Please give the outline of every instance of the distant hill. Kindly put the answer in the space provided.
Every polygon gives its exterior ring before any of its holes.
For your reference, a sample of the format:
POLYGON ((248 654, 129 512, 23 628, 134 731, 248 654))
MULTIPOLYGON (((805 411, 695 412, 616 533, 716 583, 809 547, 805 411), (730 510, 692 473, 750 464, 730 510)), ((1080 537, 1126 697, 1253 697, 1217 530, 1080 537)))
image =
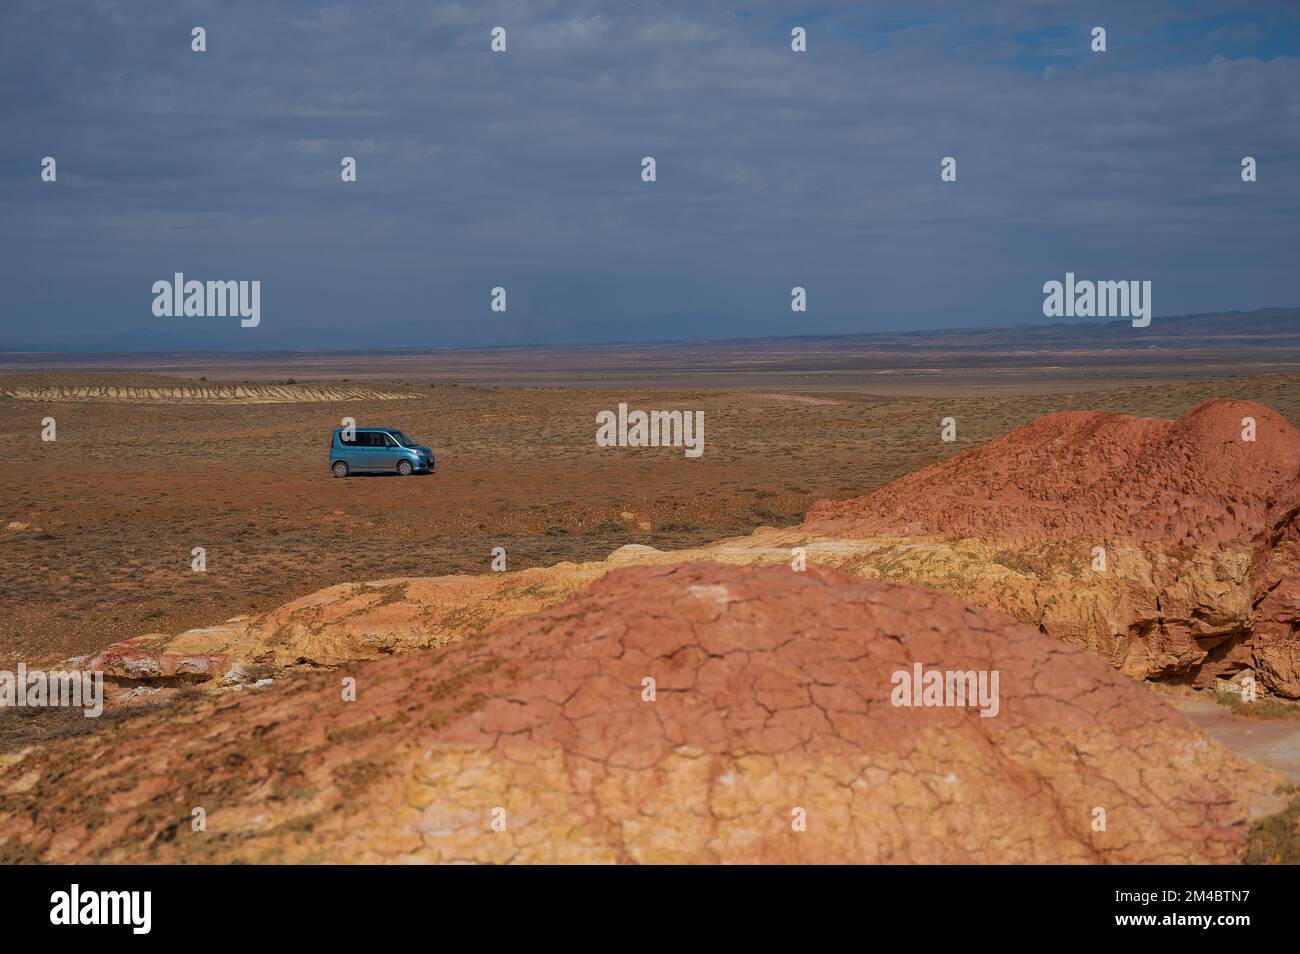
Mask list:
MULTIPOLYGON (((1076 350, 1136 350, 1156 346, 1163 349, 1300 349, 1300 307, 1156 317, 1147 328, 1134 328, 1128 320, 1068 319, 989 327, 851 334, 689 340, 692 345, 734 348, 741 345, 763 348, 792 342, 842 344, 883 353, 932 349, 950 353, 964 351, 1014 351, 1019 349, 1076 350)), ((433 343, 429 326, 414 321, 373 324, 345 333, 300 327, 279 329, 265 324, 253 333, 230 324, 195 322, 109 334, 37 335, 0 342, 0 352, 113 353, 259 352, 458 351, 501 351, 492 347, 444 349, 433 343)), ((564 351, 671 348, 688 342, 680 341, 622 342, 586 345, 519 345, 530 351, 564 351)))

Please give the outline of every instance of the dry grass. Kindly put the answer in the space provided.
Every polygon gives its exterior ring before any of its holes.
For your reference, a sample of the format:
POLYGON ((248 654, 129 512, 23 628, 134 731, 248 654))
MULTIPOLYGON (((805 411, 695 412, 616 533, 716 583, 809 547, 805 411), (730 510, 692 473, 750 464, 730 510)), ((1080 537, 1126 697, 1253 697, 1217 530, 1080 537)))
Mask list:
POLYGON ((1300 703, 1271 698, 1260 698, 1253 702, 1247 702, 1234 693, 1228 692, 1215 693, 1214 699, 1220 704, 1229 709, 1236 715, 1244 718, 1265 721, 1288 719, 1300 719, 1300 703))
POLYGON ((1300 787, 1288 786, 1282 793, 1292 795, 1290 802, 1282 811, 1259 820, 1252 825, 1247 844, 1246 864, 1278 864, 1293 865, 1300 864, 1300 787))

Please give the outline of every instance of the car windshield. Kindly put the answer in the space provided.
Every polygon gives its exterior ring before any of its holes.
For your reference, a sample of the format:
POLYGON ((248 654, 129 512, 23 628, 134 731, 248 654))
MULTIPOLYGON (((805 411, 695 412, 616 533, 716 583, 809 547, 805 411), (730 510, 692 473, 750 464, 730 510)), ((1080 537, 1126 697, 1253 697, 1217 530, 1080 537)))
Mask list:
POLYGON ((414 446, 415 442, 401 431, 394 430, 389 432, 401 445, 409 447, 414 446))

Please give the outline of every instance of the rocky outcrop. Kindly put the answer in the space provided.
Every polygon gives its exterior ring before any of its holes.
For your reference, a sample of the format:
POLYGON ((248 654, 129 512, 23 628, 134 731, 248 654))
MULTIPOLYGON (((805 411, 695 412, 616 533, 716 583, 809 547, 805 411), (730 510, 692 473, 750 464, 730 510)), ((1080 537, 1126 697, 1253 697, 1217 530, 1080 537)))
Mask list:
POLYGON ((1260 681, 1288 698, 1300 698, 1300 493, 1277 507, 1268 533, 1262 542, 1252 572, 1251 583, 1255 602, 1252 623, 1252 664, 1260 681))
POLYGON ((698 562, 625 568, 607 574, 560 604, 444 648, 362 663, 335 672, 299 674, 270 688, 210 697, 0 759, 0 858, 6 861, 207 862, 728 862, 895 863, 1222 862, 1240 860, 1250 818, 1274 808, 1275 774, 1244 763, 1198 733, 1178 713, 1089 653, 1044 637, 1002 613, 974 608, 939 592, 872 582, 827 568, 739 567, 698 562), (925 670, 999 674, 985 707, 895 705, 898 674, 925 670), (346 678, 355 680, 355 702, 346 697, 346 678))
POLYGON ((1049 415, 1002 438, 902 478, 863 498, 814 505, 802 529, 810 534, 858 538, 886 535, 973 541, 1010 550, 1032 578, 1033 599, 1006 596, 964 579, 952 588, 974 602, 1002 607, 1056 637, 1093 648, 1134 676, 1189 679, 1203 685, 1252 667, 1263 685, 1282 696, 1300 697, 1296 632, 1300 602, 1300 551, 1293 538, 1300 487, 1300 433, 1275 411, 1251 402, 1221 399, 1205 402, 1174 422, 1086 412, 1049 415), (1088 580, 1082 589, 1062 591, 1054 582, 1062 563, 1053 544, 1073 551, 1063 563, 1088 580), (1093 548, 1101 548, 1107 569, 1090 572, 1093 548), (1035 616, 1050 601, 1056 611, 1035 616))
POLYGON ((117 681, 131 682, 183 676, 200 683, 234 674, 226 683, 239 682, 238 671, 301 666, 328 667, 439 646, 483 633, 495 626, 559 602, 621 564, 646 559, 664 563, 675 557, 649 547, 626 547, 605 561, 585 564, 565 563, 511 573, 391 579, 331 586, 259 615, 235 617, 218 625, 193 629, 174 637, 154 634, 114 643, 90 659, 73 661, 117 681))
POLYGON ((1274 410, 1253 402, 1219 399, 1202 403, 1177 420, 1136 418, 1125 415, 1077 412, 1048 415, 1001 438, 904 477, 865 497, 813 505, 803 527, 809 532, 843 537, 904 536, 978 537, 1028 541, 1071 541, 1142 540, 1199 548, 1249 545, 1260 541, 1278 501, 1294 494, 1300 472, 1300 433, 1274 410), (1243 420, 1254 420, 1254 440, 1243 440, 1243 420))
POLYGON ((1252 590, 1250 554, 1239 550, 1170 552, 1153 543, 1112 546, 1106 572, 1094 572, 1086 547, 971 540, 959 541, 878 538, 866 540, 809 539, 799 531, 768 531, 692 550, 669 552, 635 546, 622 548, 605 560, 581 564, 565 563, 506 574, 392 579, 332 586, 262 614, 191 630, 174 637, 152 634, 113 644, 89 660, 75 660, 122 682, 172 679, 204 682, 258 667, 332 666, 443 645, 483 633, 505 622, 559 602, 618 567, 705 559, 728 563, 790 563, 799 547, 811 563, 838 567, 868 579, 917 584, 950 592, 973 604, 999 608, 1048 635, 1087 648, 1132 677, 1178 677, 1204 685, 1249 663, 1252 590))
MULTIPOLYGON (((1069 543, 1021 542, 994 539, 888 538, 841 540, 815 538, 805 543, 810 558, 838 566, 867 578, 917 584, 949 592, 972 604, 1001 609, 1049 636, 1085 648, 1134 678, 1169 678, 1205 685, 1242 667, 1241 653, 1249 647, 1251 612, 1250 554, 1241 548, 1200 550, 1148 542, 1106 543, 1105 569, 1094 569, 1094 556, 1086 541, 1069 543)), ((785 534, 787 544, 801 543, 801 536, 785 534)))

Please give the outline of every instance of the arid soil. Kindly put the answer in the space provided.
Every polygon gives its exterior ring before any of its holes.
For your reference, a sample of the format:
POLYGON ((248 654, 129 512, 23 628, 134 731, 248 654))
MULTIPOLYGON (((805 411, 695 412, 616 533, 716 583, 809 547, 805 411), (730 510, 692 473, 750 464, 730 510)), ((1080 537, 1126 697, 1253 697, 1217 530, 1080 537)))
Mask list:
POLYGON ((1132 677, 1188 682, 1218 691, 1229 680, 1251 678, 1281 698, 1300 699, 1300 598, 1300 556, 1293 538, 1300 505, 1300 432, 1263 404, 1215 398, 1174 421, 1076 412, 1048 415, 999 439, 899 479, 867 497, 815 504, 804 523, 672 552, 627 545, 603 560, 501 573, 388 579, 332 586, 266 613, 191 630, 178 636, 143 636, 119 642, 95 655, 90 664, 120 680, 240 680, 240 672, 256 667, 327 666, 458 641, 500 623, 554 604, 622 565, 694 560, 793 563, 795 556, 848 569, 858 575, 943 589, 977 605, 1003 610, 1051 637, 1084 647, 1132 677))
MULTIPOLYGON (((1235 381, 1036 396, 907 399, 818 394, 818 404, 740 391, 646 392, 422 386, 419 399, 396 401, 310 401, 256 404, 239 401, 0 400, 0 560, 0 662, 59 660, 145 633, 173 633, 274 607, 325 586, 348 581, 483 571, 495 546, 506 547, 510 569, 598 558, 629 542, 676 550, 769 526, 795 526, 816 500, 850 498, 1054 411, 1085 409, 1174 418, 1208 397, 1223 396, 1256 400, 1300 422, 1300 375, 1272 375, 1235 381), (332 479, 326 465, 329 433, 346 415, 364 424, 395 425, 436 448, 439 469, 430 477, 332 479), (706 454, 692 461, 674 449, 599 448, 594 444, 595 414, 621 401, 633 407, 703 409, 706 416, 706 454), (940 441, 940 419, 957 418, 957 441, 940 441), (190 571, 194 547, 206 549, 207 572, 190 571), (40 440, 44 417, 57 420, 57 441, 40 440)), ((92 386, 92 380, 24 375, 22 387, 92 386)), ((160 386, 160 379, 112 375, 106 387, 160 386)))
MULTIPOLYGON (((45 714, 4 713, 1 781, 35 829, 0 814, 0 843, 17 860, 77 857, 40 818, 56 778, 94 747, 110 807, 81 816, 94 851, 120 860, 322 858, 297 835, 311 831, 340 860, 560 860, 549 815, 530 834, 487 845, 461 793, 444 787, 465 774, 527 797, 532 809, 566 800, 577 806, 557 823, 578 836, 572 860, 1277 860, 1293 851, 1280 795, 1281 774, 1229 756, 1127 675, 1207 685, 1249 670, 1280 697, 1300 696, 1300 494, 1299 374, 1227 382, 1036 397, 889 399, 852 394, 720 391, 623 393, 374 384, 363 401, 300 381, 239 394, 188 382, 22 383, 25 397, 0 398, 0 441, 29 455, 24 470, 54 478, 22 489, 21 506, 0 515, 0 548, 32 558, 3 580, 6 601, 23 586, 48 600, 31 607, 14 599, 1 646, 28 664, 82 657, 111 676, 117 696, 101 731, 45 714), (743 755, 764 758, 765 779, 818 776, 753 726, 786 718, 748 690, 713 699, 727 732, 714 750, 666 724, 662 763, 642 765, 703 827, 664 816, 665 838, 631 821, 661 814, 641 803, 644 778, 624 774, 646 740, 601 729, 604 766, 559 783, 592 748, 560 712, 523 713, 536 683, 518 668, 494 677, 498 652, 548 676, 561 700, 586 692, 565 682, 578 636, 599 643, 603 613, 618 630, 633 594, 651 601, 641 614, 669 643, 640 650, 649 660, 687 658, 671 634, 719 623, 736 648, 705 652, 700 664, 730 689, 750 678, 749 652, 766 662, 797 651, 766 643, 766 613, 786 625, 779 595, 721 599, 720 593, 784 593, 791 568, 717 565, 789 562, 794 547, 806 551, 814 588, 788 597, 814 620, 848 612, 869 642, 918 644, 970 649, 963 627, 1001 634, 979 651, 1010 661, 1028 644, 1044 657, 1019 675, 1068 712, 1107 693, 1134 691, 1160 714, 1149 752, 1120 723, 1088 716, 1102 736, 1079 737, 1044 711, 1027 720, 975 720, 976 737, 999 752, 1033 752, 1015 774, 1033 793, 1003 818, 988 792, 968 792, 975 808, 946 808, 902 852, 881 834, 922 801, 935 762, 953 759, 981 777, 995 771, 923 735, 902 761, 870 733, 803 738, 796 748, 828 759, 827 800, 845 783, 837 758, 886 792, 879 820, 852 801, 835 809, 834 837, 786 845, 774 830, 726 827, 764 809, 747 794, 738 814, 716 815, 717 791, 693 776, 705 757, 729 776, 743 755), (292 761, 295 790, 270 796, 279 820, 265 831, 267 790, 247 788, 259 770, 224 727, 275 737, 276 725, 314 718, 307 692, 336 696, 341 671, 448 696, 454 708, 371 713, 344 794, 332 738, 299 754, 271 743, 266 758, 292 761), (1104 842, 1053 822, 1025 845, 1008 833, 1012 816, 1062 815, 1061 791, 1082 795, 1056 747, 1097 753, 1089 778, 1121 777, 1136 760, 1169 775, 1161 794, 1123 807, 1149 834, 1104 842), (398 426, 436 447, 440 469, 430 477, 332 479, 325 468, 326 438, 342 416, 398 426), (184 785, 148 784, 134 750, 181 748, 211 778, 216 759, 233 766, 220 799, 238 833, 220 844, 163 845, 184 833, 170 813, 184 785), (635 451, 594 446, 595 412, 617 405, 705 410, 707 454, 693 462, 678 447, 635 451), (439 794, 413 794, 414 820, 363 836, 351 830, 376 811, 401 814, 413 772, 395 731, 413 711, 425 750, 446 755, 449 775, 415 781, 439 794), (482 727, 496 704, 524 720, 525 753, 499 762, 499 735, 482 727), (77 493, 53 477, 69 462, 68 430, 93 478, 77 493), (177 720, 200 710, 223 726, 183 745, 177 720), (697 621, 687 598, 710 594, 722 614, 697 621), (511 573, 487 573, 494 546, 507 547, 511 573), (58 419, 58 441, 38 441, 43 417, 58 419), (190 547, 207 548, 208 571, 192 573, 190 547), (940 441, 941 418, 957 420, 958 441, 940 441), (1097 544, 1109 551, 1106 569, 1088 563, 1097 544), (81 621, 50 637, 49 618, 81 621), (1201 762, 1168 761, 1190 744, 1201 762), (75 573, 48 573, 73 552, 75 573), (89 609, 66 603, 70 589, 92 601, 89 609), (118 552, 99 569, 84 554, 118 552), (437 685, 420 682, 424 666, 438 667, 437 685), (1255 421, 1255 441, 1241 439, 1245 416, 1255 421), (882 601, 899 627, 871 615, 882 601), (1164 818, 1165 799, 1192 808, 1164 818), (1096 684, 1057 679, 1068 669, 1096 684)), ((869 670, 826 683, 833 698, 880 698, 869 670)), ((1287 741, 1263 760, 1290 769, 1287 741)), ((590 711, 619 711, 616 690, 590 711)), ((818 717, 836 725, 833 709, 812 698, 818 717)))
POLYGON ((1229 706, 1202 693, 1184 691, 1180 693, 1169 693, 1161 695, 1187 717, 1199 729, 1222 743, 1235 753, 1277 768, 1291 785, 1300 787, 1300 707, 1293 707, 1289 713, 1280 717, 1254 718, 1248 713, 1260 703, 1229 706))
POLYGON ((1006 617, 924 589, 867 582, 824 568, 725 567, 703 562, 617 570, 562 605, 456 645, 177 706, 86 738, 64 740, 6 757, 0 772, 0 853, 9 861, 478 862, 1039 862, 1222 862, 1242 859, 1251 822, 1279 806, 1277 773, 1246 763, 1193 730, 1174 710, 1088 653, 1048 639, 1006 617), (968 707, 899 707, 888 702, 894 674, 917 665, 1000 672, 999 707, 991 719, 968 707), (355 701, 343 692, 342 672, 355 681, 355 701), (194 830, 195 808, 204 811, 204 830, 194 830))

